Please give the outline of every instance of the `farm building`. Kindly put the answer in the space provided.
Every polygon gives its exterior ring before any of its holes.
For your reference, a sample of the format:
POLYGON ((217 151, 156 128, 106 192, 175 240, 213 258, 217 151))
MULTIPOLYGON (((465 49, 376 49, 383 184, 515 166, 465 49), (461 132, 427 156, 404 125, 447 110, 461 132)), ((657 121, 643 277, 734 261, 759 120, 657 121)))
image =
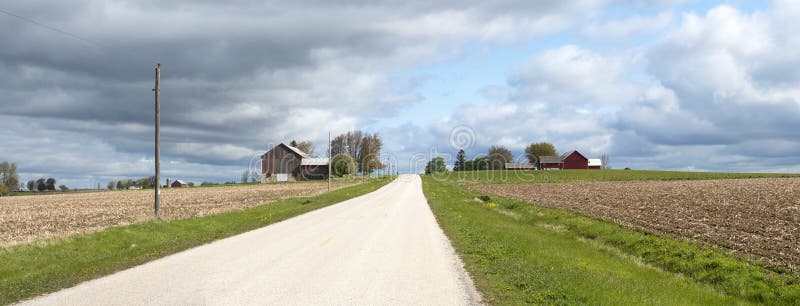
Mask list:
POLYGON ((328 158, 319 158, 313 157, 297 148, 281 143, 270 150, 261 156, 261 179, 262 183, 273 181, 290 181, 299 180, 322 179, 327 178, 328 172, 328 158))
POLYGON ((181 180, 176 180, 171 183, 170 184, 169 186, 173 188, 184 188, 188 187, 188 184, 185 182, 181 180))
POLYGON ((540 163, 542 170, 555 169, 589 169, 589 159, 584 156, 575 150, 563 154, 560 156, 544 156, 540 157, 540 163))
POLYGON ((505 163, 505 169, 508 170, 534 170, 536 169, 534 164, 530 163, 505 163))
POLYGON ((563 167, 563 162, 560 157, 556 156, 542 156, 539 158, 541 170, 558 169, 562 169, 563 167))
POLYGON ((602 169, 602 163, 601 159, 589 159, 588 162, 588 169, 602 169))

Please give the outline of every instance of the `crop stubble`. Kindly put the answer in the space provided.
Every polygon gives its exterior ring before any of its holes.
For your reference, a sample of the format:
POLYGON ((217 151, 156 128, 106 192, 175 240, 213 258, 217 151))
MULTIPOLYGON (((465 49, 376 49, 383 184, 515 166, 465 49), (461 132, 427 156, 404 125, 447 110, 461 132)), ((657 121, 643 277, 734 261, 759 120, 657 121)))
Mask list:
MULTIPOLYGON (((125 225, 153 219, 153 190, 130 190, 122 191, 21 196, 0 198, 0 246, 6 246, 22 243, 26 243, 49 237, 64 237, 72 234, 98 231, 111 226, 125 225)), ((161 189, 161 218, 166 220, 193 218, 228 211, 247 208, 278 200, 283 198, 313 196, 327 191, 327 183, 315 182, 304 182, 300 183, 193 188, 171 188, 161 189)), ((354 184, 349 182, 339 182, 332 186, 336 189, 354 184)))
POLYGON ((740 253, 762 262, 768 266, 789 268, 797 273, 800 268, 800 178, 777 178, 773 179, 747 179, 691 181, 615 182, 536 184, 481 185, 471 186, 473 190, 489 193, 550 207, 567 209, 592 217, 611 220, 624 225, 654 233, 721 246, 735 253, 740 253))

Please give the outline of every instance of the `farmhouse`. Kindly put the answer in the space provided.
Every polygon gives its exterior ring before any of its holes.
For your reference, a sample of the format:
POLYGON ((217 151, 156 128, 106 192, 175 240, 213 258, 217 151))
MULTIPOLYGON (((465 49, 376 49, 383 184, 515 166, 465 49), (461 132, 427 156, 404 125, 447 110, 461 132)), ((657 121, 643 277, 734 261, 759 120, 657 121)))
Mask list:
POLYGON ((319 158, 313 157, 297 148, 281 143, 265 153, 261 157, 261 179, 262 183, 278 181, 311 180, 309 179, 327 179, 329 158, 319 158))
POLYGON ((589 168, 589 159, 577 151, 575 150, 563 154, 560 156, 544 156, 540 157, 541 170, 556 169, 599 169, 599 167, 595 168, 589 168))

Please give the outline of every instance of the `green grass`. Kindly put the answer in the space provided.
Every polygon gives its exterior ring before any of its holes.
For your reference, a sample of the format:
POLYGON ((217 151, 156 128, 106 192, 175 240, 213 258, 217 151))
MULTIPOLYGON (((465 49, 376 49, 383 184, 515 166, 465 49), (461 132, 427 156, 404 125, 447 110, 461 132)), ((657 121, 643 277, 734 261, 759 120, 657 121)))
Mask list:
POLYGON ((424 192, 441 226, 464 261, 477 286, 489 303, 500 305, 537 304, 640 304, 653 305, 800 304, 800 280, 797 275, 779 274, 720 251, 635 231, 612 223, 580 216, 566 211, 546 208, 493 196, 487 202, 478 198, 484 194, 473 193, 453 183, 425 177, 423 181, 424 192))
POLYGON ((199 218, 164 222, 152 221, 126 226, 110 228, 96 233, 74 236, 67 239, 51 240, 33 244, 0 249, 0 304, 6 304, 74 285, 81 282, 99 277, 216 240, 255 229, 351 198, 371 192, 388 183, 390 179, 375 179, 362 184, 340 189, 314 197, 288 199, 248 209, 199 218))
POLYGON ((490 170, 486 171, 464 171, 440 173, 434 175, 435 178, 456 181, 490 183, 551 183, 574 182, 613 181, 692 180, 717 179, 763 178, 774 177, 800 177, 800 174, 752 173, 701 172, 658 171, 652 170, 563 170, 541 171, 519 171, 490 170))

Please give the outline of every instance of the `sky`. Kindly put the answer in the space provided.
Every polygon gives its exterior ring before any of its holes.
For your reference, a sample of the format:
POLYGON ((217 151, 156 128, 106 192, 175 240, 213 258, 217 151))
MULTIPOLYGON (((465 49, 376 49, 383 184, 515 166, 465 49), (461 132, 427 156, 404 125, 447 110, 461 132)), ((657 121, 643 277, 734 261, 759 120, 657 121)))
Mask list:
POLYGON ((484 154, 491 145, 504 145, 523 161, 525 145, 548 140, 561 152, 578 150, 591 159, 608 153, 612 168, 755 172, 800 172, 800 52, 800 1, 585 0, 573 1, 318 1, 314 0, 270 1, 0 1, 0 161, 16 162, 23 181, 48 176, 72 187, 89 187, 120 179, 153 175, 153 80, 155 63, 162 63, 161 98, 162 177, 192 181, 237 181, 246 169, 257 168, 258 157, 272 145, 293 140, 313 140, 317 154, 324 155, 329 131, 335 135, 356 129, 379 134, 384 142, 383 156, 402 172, 420 172, 431 156, 443 155, 450 164, 460 148, 471 158, 484 154))

